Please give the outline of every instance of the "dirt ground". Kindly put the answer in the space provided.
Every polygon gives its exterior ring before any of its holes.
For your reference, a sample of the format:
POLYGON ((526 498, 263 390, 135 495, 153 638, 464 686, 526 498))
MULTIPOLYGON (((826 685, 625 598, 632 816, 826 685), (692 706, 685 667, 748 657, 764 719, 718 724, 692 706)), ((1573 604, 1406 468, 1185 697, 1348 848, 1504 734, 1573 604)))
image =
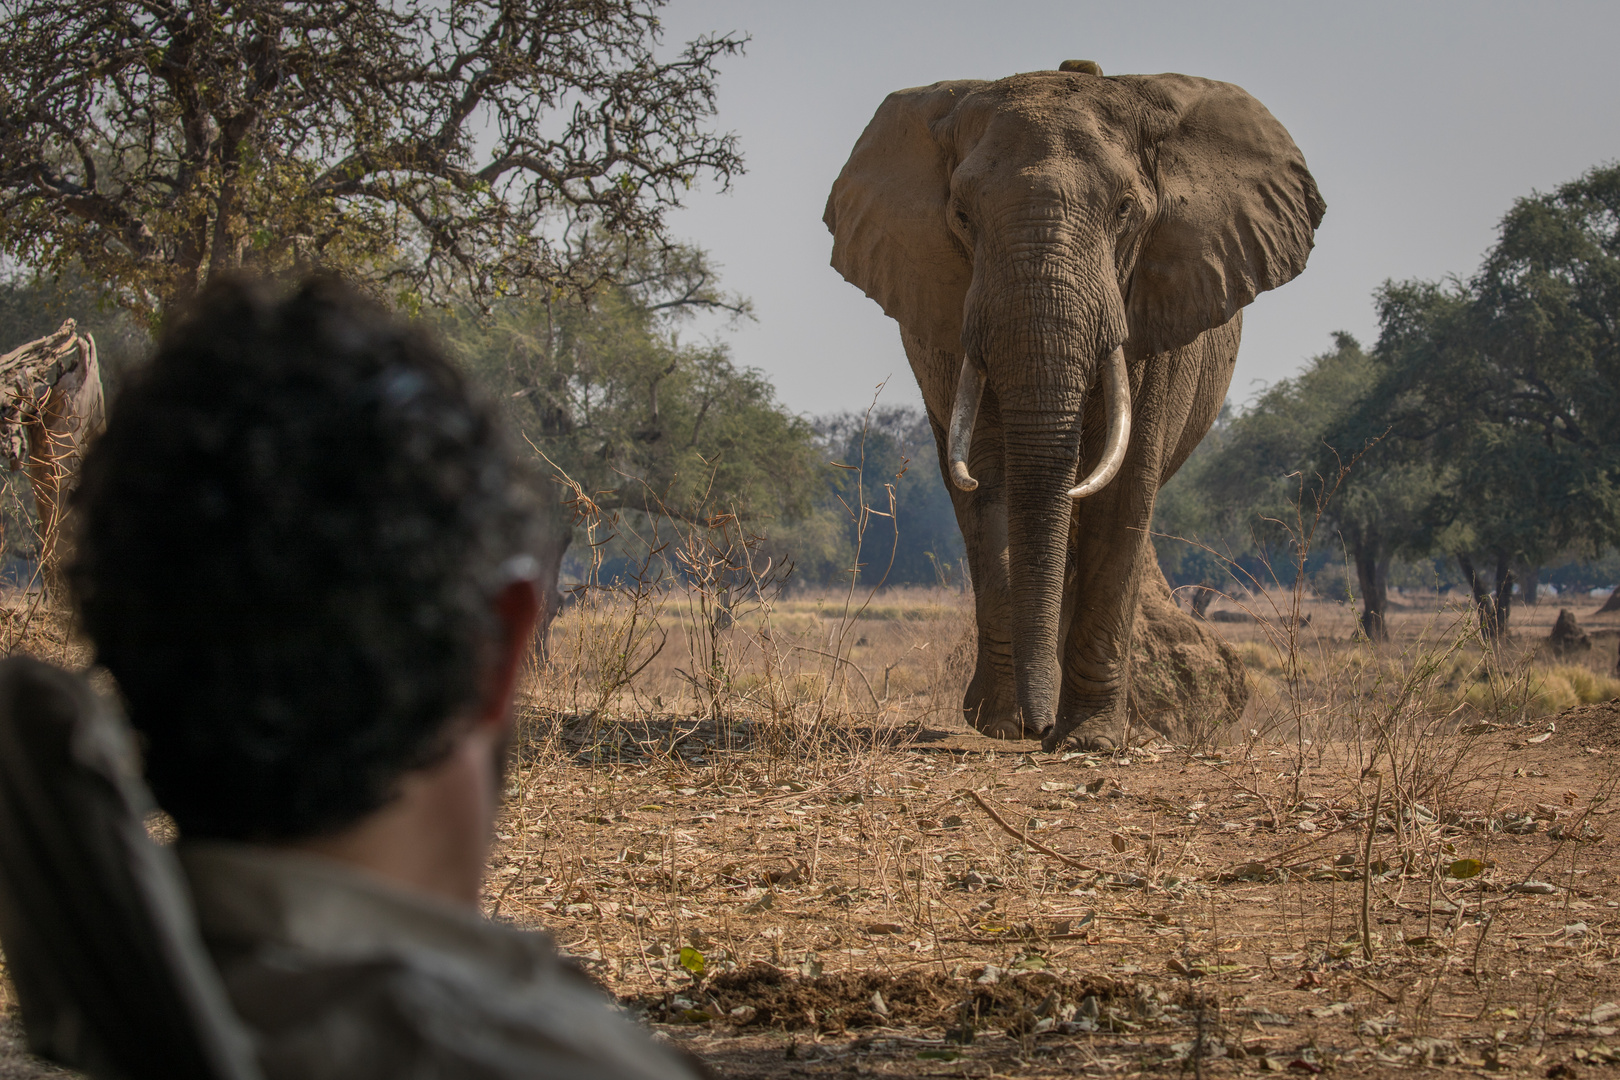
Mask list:
POLYGON ((1620 1062, 1620 987, 1607 934, 1620 925, 1620 892, 1612 878, 1609 800, 1620 770, 1620 706, 1577 709, 1529 729, 1495 729, 1472 738, 1466 769, 1431 820, 1397 822, 1382 813, 1368 860, 1366 797, 1335 747, 1304 769, 1301 800, 1266 746, 1199 755, 1160 746, 1112 758, 1006 753, 963 733, 921 729, 900 746, 867 750, 852 769, 757 771, 714 764, 598 765, 576 774, 562 812, 554 790, 515 802, 496 857, 489 906, 499 916, 552 929, 562 947, 659 1028, 729 1076, 765 1077, 857 1073, 1037 1076, 1183 1069, 1379 1073, 1393 1066, 1534 1071, 1620 1062), (1416 847, 1424 839, 1449 869, 1435 876, 1416 847), (1363 895, 1373 928, 1370 959, 1360 944, 1363 895))
MULTIPOLYGON (((1456 703, 1457 688, 1421 684, 1434 700, 1415 708, 1408 692, 1447 637, 1434 602, 1395 609, 1396 642, 1377 650, 1353 644, 1343 606, 1312 601, 1314 680, 1290 707, 1287 685, 1225 738, 1201 747, 1154 743, 1110 756, 1039 752, 1037 744, 992 744, 961 726, 948 706, 957 669, 943 658, 962 635, 960 611, 933 597, 921 616, 888 613, 856 625, 848 640, 875 708, 822 723, 812 734, 778 722, 664 708, 659 683, 634 692, 658 706, 612 714, 557 707, 558 683, 538 686, 526 710, 524 751, 513 770, 484 904, 489 915, 546 931, 631 1012, 729 1077, 888 1075, 949 1077, 1263 1073, 1381 1075, 1393 1069, 1568 1077, 1620 1071, 1620 882, 1614 881, 1620 756, 1620 703, 1586 705, 1547 716, 1521 704, 1492 712, 1456 703), (875 692, 886 666, 892 683, 903 662, 914 665, 904 693, 875 692)), ((1558 607, 1516 610, 1520 658, 1528 662, 1558 607)), ((1620 619, 1587 620, 1596 640, 1587 668, 1613 671, 1620 619)), ((0 1035, 0 1077, 67 1074, 29 1071, 15 1053, 15 1020, 0 1035)), ((1251 621, 1216 624, 1236 642, 1273 648, 1273 630, 1251 621)), ((830 642, 824 623, 809 624, 805 640, 830 642)))

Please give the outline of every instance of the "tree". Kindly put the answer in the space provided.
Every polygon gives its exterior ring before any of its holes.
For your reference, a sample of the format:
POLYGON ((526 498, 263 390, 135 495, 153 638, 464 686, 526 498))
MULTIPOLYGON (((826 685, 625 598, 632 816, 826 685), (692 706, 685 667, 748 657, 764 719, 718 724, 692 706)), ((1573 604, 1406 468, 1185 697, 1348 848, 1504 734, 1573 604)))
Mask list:
MULTIPOLYGON (((1591 560, 1620 543, 1620 166, 1605 166, 1553 191, 1516 200, 1480 270, 1468 280, 1386 282, 1376 295, 1381 335, 1370 355, 1344 333, 1299 376, 1271 387, 1250 409, 1221 426, 1163 491, 1155 520, 1158 531, 1200 537, 1235 558, 1271 560, 1299 503, 1308 521, 1314 505, 1342 540, 1354 566, 1364 601, 1362 628, 1371 639, 1384 637, 1386 578, 1393 559, 1440 551, 1455 561, 1473 594, 1483 635, 1493 640, 1507 633, 1516 578, 1533 591, 1542 567, 1576 552, 1591 560)), ((1209 571, 1185 555, 1179 573, 1209 571)))
POLYGON ((1434 499, 1449 482, 1447 470, 1425 453, 1423 447, 1390 438, 1390 427, 1377 389, 1384 374, 1381 357, 1365 353, 1351 334, 1336 334, 1337 361, 1350 369, 1349 378, 1318 389, 1327 407, 1308 469, 1313 477, 1312 496, 1323 520, 1333 527, 1355 571, 1362 606, 1360 630, 1371 641, 1388 639, 1388 575, 1396 557, 1416 557, 1429 550, 1434 499))
POLYGON ((1422 462, 1399 460, 1378 444, 1382 433, 1361 420, 1361 405, 1377 382, 1377 365, 1350 333, 1335 333, 1334 348, 1313 358, 1298 376, 1273 384, 1250 408, 1235 416, 1226 408, 1213 436, 1165 487, 1155 513, 1155 530, 1197 541, 1191 546, 1162 543, 1179 563, 1173 570, 1203 586, 1194 604, 1227 576, 1221 560, 1237 562, 1241 572, 1263 579, 1288 573, 1284 566, 1303 551, 1309 569, 1334 553, 1327 536, 1337 533, 1356 572, 1362 604, 1361 628, 1374 641, 1386 637, 1387 581, 1391 559, 1412 548, 1415 521, 1426 509, 1433 480, 1422 462))
POLYGON ((441 0, 0 0, 6 31, 0 39, 0 251, 50 274, 79 267, 132 311, 152 319, 222 270, 332 267, 373 284, 409 308, 465 294, 479 302, 559 286, 586 290, 619 270, 610 260, 623 247, 577 243, 581 229, 662 243, 666 212, 699 176, 726 180, 741 168, 733 137, 711 133, 717 60, 743 47, 738 36, 702 36, 672 58, 661 53, 657 0, 561 0, 550 4, 441 0))
POLYGON ((1224 402, 1215 422, 1180 470, 1162 487, 1155 501, 1153 525, 1155 553, 1168 582, 1180 589, 1190 589, 1193 616, 1202 620, 1219 587, 1230 579, 1231 563, 1252 556, 1255 547, 1247 514, 1240 517, 1212 504, 1203 482, 1213 460, 1221 455, 1237 417, 1230 400, 1224 402))
POLYGON ((926 412, 911 406, 878 407, 867 413, 846 412, 820 418, 815 423, 824 457, 840 466, 827 470, 828 491, 822 500, 822 510, 837 524, 841 539, 835 564, 826 565, 823 578, 830 584, 834 574, 847 575, 855 558, 857 499, 864 497, 866 505, 885 515, 891 512, 888 487, 893 489, 892 518, 870 517, 865 535, 859 538, 862 580, 869 585, 930 585, 962 580, 965 547, 948 490, 938 468, 936 442, 926 412))
POLYGON ((1384 376, 1370 400, 1400 439, 1426 444, 1430 459, 1447 463, 1451 478, 1435 496, 1433 544, 1455 556, 1474 594, 1484 634, 1493 639, 1507 633, 1515 566, 1537 568, 1560 553, 1577 549, 1593 557, 1620 540, 1620 165, 1593 170, 1552 192, 1519 199, 1502 221, 1497 242, 1470 281, 1386 283, 1379 296, 1384 376), (1494 583, 1487 583, 1475 562, 1480 556, 1494 564, 1494 583))
MULTIPOLYGON (((722 342, 683 343, 678 333, 687 316, 701 309, 747 314, 746 302, 718 290, 715 272, 699 250, 683 247, 650 249, 623 242, 616 261, 625 268, 620 283, 587 299, 559 294, 497 302, 489 314, 462 308, 439 323, 454 355, 503 402, 513 429, 549 461, 544 472, 563 471, 600 510, 702 521, 733 513, 754 531, 808 514, 815 494, 817 462, 810 425, 781 406, 763 372, 735 365, 722 342)), ((560 601, 555 589, 564 555, 572 543, 574 512, 564 504, 571 492, 545 482, 542 541, 538 553, 551 617, 560 601)))

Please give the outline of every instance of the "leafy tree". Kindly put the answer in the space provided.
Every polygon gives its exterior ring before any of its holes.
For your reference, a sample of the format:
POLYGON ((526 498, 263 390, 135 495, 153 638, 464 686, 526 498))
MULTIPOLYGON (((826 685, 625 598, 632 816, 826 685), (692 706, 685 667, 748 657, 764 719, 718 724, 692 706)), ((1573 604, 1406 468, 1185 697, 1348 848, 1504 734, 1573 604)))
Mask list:
POLYGON ((546 4, 468 0, 0 0, 0 251, 51 274, 79 267, 132 311, 153 319, 212 275, 241 265, 267 270, 324 265, 372 283, 408 307, 466 294, 479 301, 558 286, 587 289, 619 270, 609 259, 623 248, 574 242, 587 227, 642 242, 664 240, 665 213, 698 176, 727 179, 741 167, 732 136, 710 133, 717 61, 744 44, 736 35, 699 37, 674 57, 662 54, 657 0, 564 0, 546 4))
POLYGON ((1154 515, 1159 547, 1174 560, 1166 575, 1206 587, 1195 596, 1195 609, 1224 578, 1228 560, 1259 580, 1287 575, 1299 545, 1308 543, 1306 571, 1332 557, 1336 546, 1327 539, 1336 534, 1356 571, 1363 608, 1360 625, 1375 641, 1384 638, 1388 572, 1393 558, 1412 549, 1415 522, 1427 509, 1434 478, 1424 461, 1400 460, 1379 445, 1381 433, 1361 420, 1360 407, 1378 381, 1378 365, 1349 333, 1335 333, 1333 349, 1312 359, 1298 376, 1275 383, 1248 409, 1235 417, 1227 407, 1211 435, 1162 493, 1154 515), (1170 535, 1195 541, 1178 545, 1170 535))
POLYGON ((1166 483, 1156 498, 1153 520, 1154 544, 1159 563, 1169 582, 1178 587, 1192 587, 1192 610, 1201 618, 1219 587, 1230 580, 1230 563, 1255 560, 1256 548, 1247 515, 1233 514, 1229 506, 1216 507, 1202 483, 1214 459, 1222 455, 1237 415, 1229 399, 1224 403, 1213 426, 1175 476, 1166 483))
POLYGON ((1262 558, 1287 536, 1271 522, 1291 520, 1295 498, 1318 505, 1352 557, 1364 602, 1362 628, 1373 639, 1383 637, 1386 583, 1392 559, 1443 551, 1456 562, 1479 610, 1482 631, 1492 639, 1507 632, 1516 576, 1533 592, 1541 568, 1577 554, 1590 559, 1620 543, 1620 166, 1605 166, 1547 193, 1519 199, 1502 221, 1497 242, 1470 280, 1387 282, 1377 295, 1381 336, 1371 355, 1345 334, 1297 378, 1281 382, 1225 427, 1213 449, 1194 458, 1164 492, 1160 531, 1191 528, 1230 544, 1238 527, 1253 526, 1253 553, 1262 558))
POLYGON ((1336 361, 1349 377, 1317 389, 1327 407, 1308 469, 1312 472, 1311 496, 1324 521, 1333 528, 1354 570, 1362 608, 1359 627, 1370 640, 1386 641, 1390 564, 1398 557, 1415 558, 1432 548, 1430 533, 1435 498, 1451 483, 1450 473, 1420 446, 1390 438, 1390 427, 1377 391, 1385 371, 1380 357, 1366 354, 1351 334, 1336 333, 1336 361))
POLYGON ((1597 168, 1554 191, 1519 199, 1500 224, 1499 237, 1478 273, 1469 281, 1389 283, 1379 295, 1384 376, 1370 402, 1401 439, 1424 444, 1431 460, 1445 463, 1450 475, 1431 507, 1431 544, 1454 555, 1472 589, 1486 636, 1500 636, 1508 627, 1515 566, 1535 568, 1570 550, 1594 557, 1620 540, 1620 165, 1597 168), (1487 583, 1476 564, 1481 557, 1494 566, 1494 583, 1487 583))
MULTIPOLYGON (((751 530, 808 514, 815 494, 816 458, 810 425, 781 406, 763 372, 735 365, 723 343, 682 343, 678 329, 698 309, 747 314, 746 303, 717 289, 714 272, 701 252, 690 248, 650 249, 624 243, 617 257, 626 270, 619 284, 588 299, 560 294, 499 301, 488 315, 463 309, 441 320, 441 329, 456 356, 502 401, 515 431, 570 478, 601 511, 659 515, 696 521, 736 513, 751 530)), ((572 491, 548 484, 545 536, 539 552, 544 576, 554 585, 573 536, 572 491)))

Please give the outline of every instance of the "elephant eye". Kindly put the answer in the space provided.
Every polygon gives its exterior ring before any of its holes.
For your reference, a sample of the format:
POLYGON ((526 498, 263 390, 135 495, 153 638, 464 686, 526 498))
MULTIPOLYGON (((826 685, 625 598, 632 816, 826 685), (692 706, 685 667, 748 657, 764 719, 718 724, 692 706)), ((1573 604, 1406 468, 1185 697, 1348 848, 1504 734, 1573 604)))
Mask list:
POLYGON ((964 230, 971 229, 971 223, 968 215, 964 210, 958 209, 956 212, 956 219, 964 230))
POLYGON ((1122 220, 1128 218, 1134 210, 1135 203, 1131 197, 1128 196, 1121 200, 1117 212, 1117 217, 1122 220))

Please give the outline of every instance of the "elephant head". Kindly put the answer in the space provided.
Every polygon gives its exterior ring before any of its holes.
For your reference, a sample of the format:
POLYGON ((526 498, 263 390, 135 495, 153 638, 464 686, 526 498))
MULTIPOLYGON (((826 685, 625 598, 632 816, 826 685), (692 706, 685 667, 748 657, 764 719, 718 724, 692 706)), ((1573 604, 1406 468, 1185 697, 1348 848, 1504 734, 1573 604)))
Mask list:
POLYGON ((978 486, 967 465, 976 412, 986 388, 997 399, 1004 451, 1000 472, 1006 508, 1006 568, 1018 708, 1032 727, 1049 723, 1057 706, 1060 620, 1074 504, 1113 482, 1157 486, 1161 478, 1144 470, 1115 479, 1132 445, 1131 384, 1146 363, 1167 362, 1206 331, 1225 325, 1261 292, 1282 285, 1302 271, 1325 207, 1301 154, 1281 124, 1255 99, 1231 84, 1178 75, 1106 77, 1081 69, 1024 74, 997 81, 947 81, 889 95, 865 130, 831 191, 824 219, 834 236, 832 265, 894 317, 911 338, 961 360, 949 420, 947 475, 964 492, 978 486), (1089 410, 1107 432, 1081 432, 1089 401, 1099 394, 1106 408, 1089 410))

